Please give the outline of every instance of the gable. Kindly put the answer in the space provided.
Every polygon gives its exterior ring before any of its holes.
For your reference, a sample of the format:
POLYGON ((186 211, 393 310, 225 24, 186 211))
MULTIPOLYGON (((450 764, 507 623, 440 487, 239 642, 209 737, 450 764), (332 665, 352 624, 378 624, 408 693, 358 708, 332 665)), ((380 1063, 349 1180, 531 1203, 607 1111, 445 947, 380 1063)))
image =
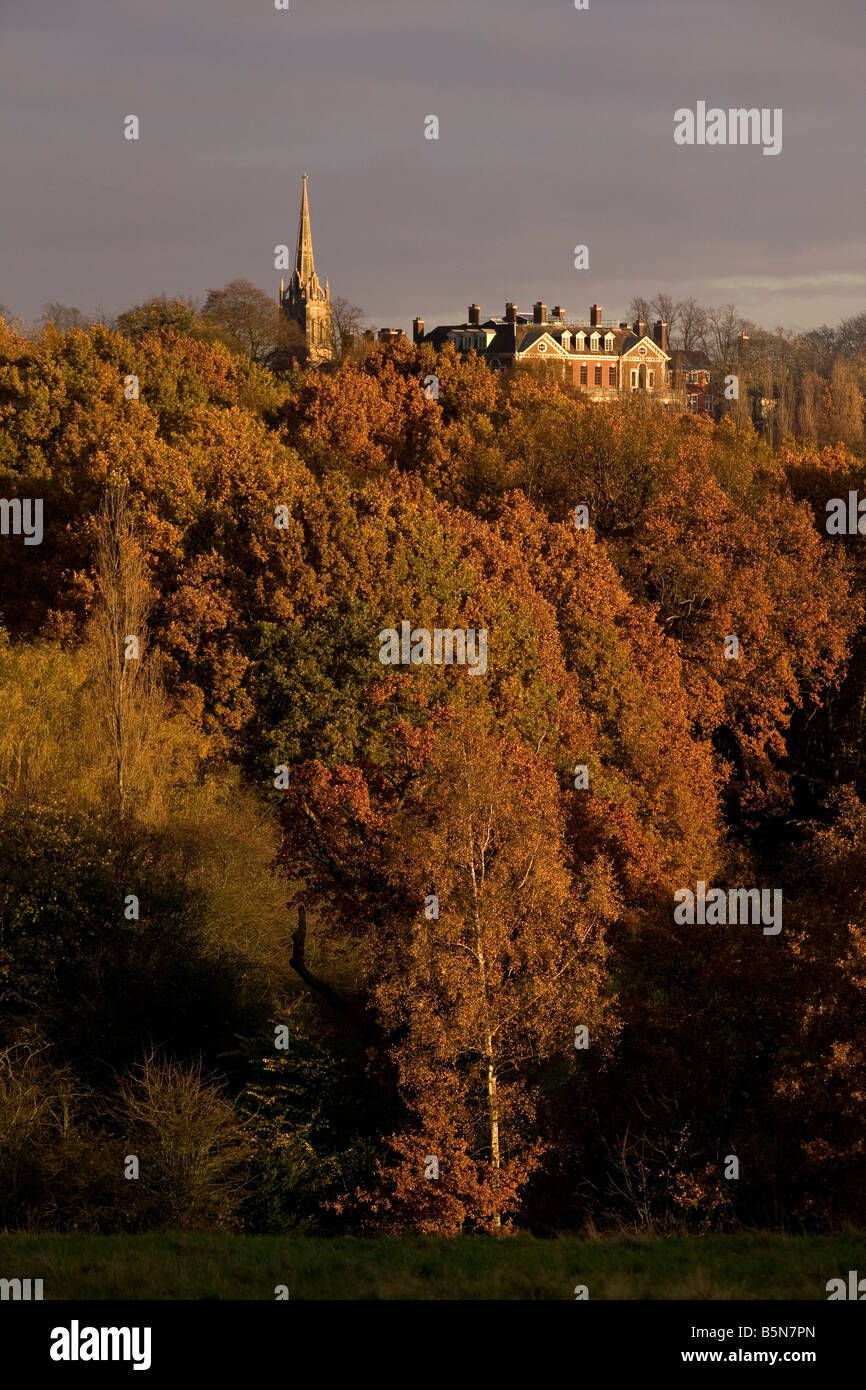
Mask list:
POLYGON ((669 357, 650 337, 645 336, 630 347, 622 354, 623 360, 640 361, 652 361, 656 363, 668 362, 669 357))
POLYGON ((562 358, 568 355, 554 338, 548 332, 544 332, 526 347, 521 347, 518 355, 522 358, 536 358, 540 360, 554 358, 562 358))

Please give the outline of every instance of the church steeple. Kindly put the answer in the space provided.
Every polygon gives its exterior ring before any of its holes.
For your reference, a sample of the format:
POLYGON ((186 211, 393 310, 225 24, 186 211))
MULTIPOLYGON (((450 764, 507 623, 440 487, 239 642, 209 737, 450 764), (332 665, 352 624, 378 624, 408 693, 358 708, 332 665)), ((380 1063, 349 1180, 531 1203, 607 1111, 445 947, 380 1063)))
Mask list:
POLYGON ((301 285, 306 285, 315 275, 315 271, 309 211, 307 187, 308 174, 303 173, 303 190, 296 251, 295 272, 301 285))
POLYGON ((295 264, 290 283, 290 294, 308 301, 326 301, 330 298, 328 290, 323 291, 315 269, 310 220, 307 186, 308 175, 304 173, 303 178, 303 188, 297 240, 295 264))
POLYGON ((334 359, 333 330, 329 286, 326 279, 324 290, 315 271, 307 186, 308 175, 304 172, 302 195, 294 269, 285 292, 281 287, 280 303, 287 317, 295 321, 303 331, 308 362, 313 365, 334 359))

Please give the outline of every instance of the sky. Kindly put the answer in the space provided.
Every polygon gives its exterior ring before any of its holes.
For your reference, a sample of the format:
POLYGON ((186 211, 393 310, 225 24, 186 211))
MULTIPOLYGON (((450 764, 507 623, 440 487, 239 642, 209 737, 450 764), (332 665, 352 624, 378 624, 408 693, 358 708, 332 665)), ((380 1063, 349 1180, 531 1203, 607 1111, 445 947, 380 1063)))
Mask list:
POLYGON ((302 173, 308 172, 316 269, 376 327, 463 321, 469 302, 500 316, 508 299, 527 311, 537 299, 582 318, 596 301, 609 319, 622 318, 633 295, 664 291, 712 305, 729 303, 768 328, 806 329, 866 311, 866 181, 864 177, 866 0, 593 0, 580 12, 571 0, 289 0, 288 11, 259 0, 0 0, 0 302, 29 322, 52 300, 111 315, 158 292, 198 297, 240 276, 277 295, 274 247, 295 244, 302 173), (782 151, 770 157, 755 145, 676 145, 674 113, 703 101, 710 107, 782 108, 782 151), (139 117, 139 140, 124 139, 125 116, 139 117), (589 247, 589 268, 575 269, 575 246, 589 247), (424 138, 429 115, 439 118, 439 139, 424 138))

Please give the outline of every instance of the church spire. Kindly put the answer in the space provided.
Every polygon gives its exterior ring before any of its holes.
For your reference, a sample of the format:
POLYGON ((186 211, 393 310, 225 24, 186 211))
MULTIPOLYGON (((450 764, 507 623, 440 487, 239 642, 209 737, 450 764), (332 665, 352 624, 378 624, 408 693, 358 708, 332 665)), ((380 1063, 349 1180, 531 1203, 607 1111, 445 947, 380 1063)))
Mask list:
POLYGON ((334 358, 332 315, 328 286, 323 290, 315 271, 307 189, 308 174, 303 176, 303 189, 294 269, 285 289, 281 286, 281 303, 283 314, 298 325, 303 335, 307 363, 314 366, 334 358))
POLYGON ((303 191, 296 252, 295 268, 295 275, 301 285, 306 285, 314 278, 315 272, 309 210, 307 187, 308 174, 303 173, 303 191))

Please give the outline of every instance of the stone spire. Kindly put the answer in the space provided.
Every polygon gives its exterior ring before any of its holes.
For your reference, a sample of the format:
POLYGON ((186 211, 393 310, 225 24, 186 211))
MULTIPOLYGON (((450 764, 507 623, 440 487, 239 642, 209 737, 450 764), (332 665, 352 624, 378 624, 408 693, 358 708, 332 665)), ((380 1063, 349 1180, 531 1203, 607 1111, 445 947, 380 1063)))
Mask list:
POLYGON ((296 251, 295 274, 300 284, 305 285, 315 276, 315 272, 308 199, 307 186, 308 175, 303 173, 303 190, 296 251))
POLYGON ((297 323, 303 333, 307 363, 314 365, 334 359, 333 334, 329 287, 327 280, 323 290, 315 270, 307 188, 308 174, 303 174, 303 189, 294 268, 287 287, 283 291, 282 284, 280 303, 286 316, 297 323))

